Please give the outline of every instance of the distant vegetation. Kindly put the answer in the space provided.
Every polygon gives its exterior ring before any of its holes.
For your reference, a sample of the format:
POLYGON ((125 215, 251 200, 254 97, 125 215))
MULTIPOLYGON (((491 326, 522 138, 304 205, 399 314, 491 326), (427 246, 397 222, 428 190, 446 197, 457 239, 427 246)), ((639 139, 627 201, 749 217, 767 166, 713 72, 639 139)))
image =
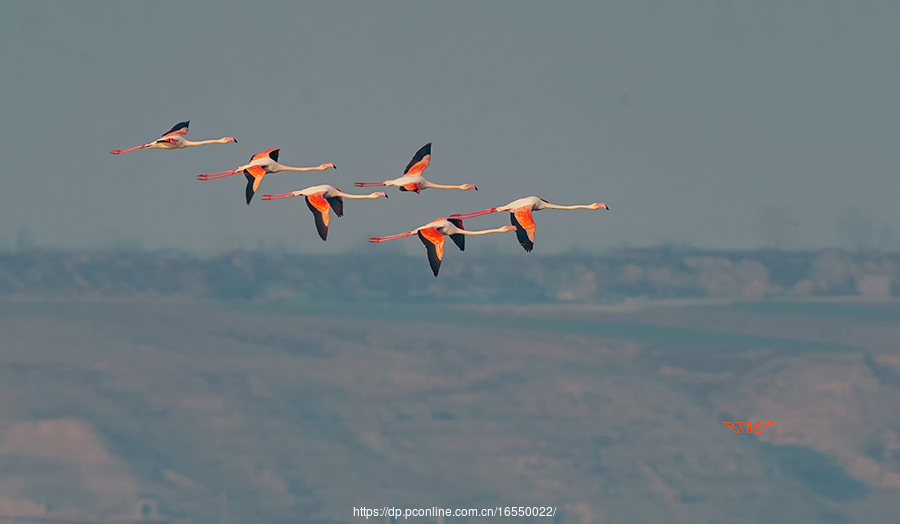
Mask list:
POLYGON ((850 252, 838 250, 791 252, 772 250, 734 251, 707 251, 662 247, 642 249, 625 249, 600 255, 574 254, 551 256, 529 255, 456 256, 447 260, 438 279, 431 275, 424 256, 367 256, 364 260, 345 255, 282 255, 254 252, 240 252, 208 258, 160 252, 77 253, 30 250, 0 255, 0 297, 130 297, 148 295, 220 300, 296 299, 323 300, 501 303, 539 303, 554 302, 599 303, 617 302, 629 297, 663 298, 713 298, 755 300, 778 297, 816 297, 862 295, 872 298, 887 298, 900 290, 900 254, 850 252))

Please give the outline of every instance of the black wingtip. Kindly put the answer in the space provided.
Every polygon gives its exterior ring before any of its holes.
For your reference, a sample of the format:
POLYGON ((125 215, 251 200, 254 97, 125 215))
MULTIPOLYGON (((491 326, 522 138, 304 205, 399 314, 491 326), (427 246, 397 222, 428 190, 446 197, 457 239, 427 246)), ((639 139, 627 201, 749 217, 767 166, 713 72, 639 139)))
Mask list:
POLYGON ((253 196, 254 196, 255 192, 253 188, 254 181, 254 177, 246 170, 244 170, 244 174, 247 180, 247 185, 245 191, 246 201, 247 205, 249 205, 253 196))

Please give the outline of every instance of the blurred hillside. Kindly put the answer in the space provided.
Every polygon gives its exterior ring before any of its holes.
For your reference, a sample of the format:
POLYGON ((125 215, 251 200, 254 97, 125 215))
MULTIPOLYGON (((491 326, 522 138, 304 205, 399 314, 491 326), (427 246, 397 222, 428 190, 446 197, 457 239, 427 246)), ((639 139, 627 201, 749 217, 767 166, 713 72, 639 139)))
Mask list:
MULTIPOLYGON (((118 301, 73 302, 0 300, 0 517, 18 515, 21 522, 162 522, 184 524, 360 524, 385 520, 353 518, 353 507, 460 508, 549 505, 559 509, 555 518, 447 518, 444 523, 621 524, 896 523, 900 487, 900 310, 895 305, 746 303, 729 306, 652 307, 645 310, 566 313, 561 306, 540 306, 541 314, 510 315, 511 307, 351 306, 323 315, 314 307, 266 312, 264 307, 118 301), (759 434, 735 434, 721 422, 775 421, 759 434)), ((401 522, 435 523, 435 519, 413 518, 401 522)))
POLYGON ((663 248, 627 249, 599 255, 568 255, 546 256, 521 254, 485 256, 449 251, 437 280, 430 273, 423 249, 421 256, 392 255, 386 256, 311 256, 242 252, 206 258, 174 253, 132 252, 108 253, 77 253, 34 250, 0 256, 0 297, 32 296, 53 297, 128 297, 148 295, 220 300, 261 300, 277 298, 384 301, 507 303, 575 302, 614 302, 626 297, 644 297, 653 299, 696 298, 753 300, 783 298, 858 296, 875 299, 896 295, 900 289, 900 254, 866 253, 831 250, 796 252, 765 250, 733 252, 663 248))
MULTIPOLYGON (((894 524, 900 503, 900 303, 887 300, 900 286, 900 256, 841 252, 709 252, 660 248, 595 255, 477 257, 450 252, 436 280, 423 257, 337 257, 236 253, 207 259, 172 253, 58 253, 34 250, 0 257, 0 518, 24 522, 164 522, 184 524, 385 522, 352 517, 353 507, 460 508, 537 505, 558 507, 556 518, 492 518, 498 522, 558 524, 679 523, 894 524), (633 300, 628 307, 593 307, 632 298, 723 299, 721 305, 633 300), (722 421, 775 421, 761 434, 734 434, 722 421), (860 303, 774 300, 858 296, 860 303)), ((446 524, 484 521, 463 517, 446 519, 446 524)))

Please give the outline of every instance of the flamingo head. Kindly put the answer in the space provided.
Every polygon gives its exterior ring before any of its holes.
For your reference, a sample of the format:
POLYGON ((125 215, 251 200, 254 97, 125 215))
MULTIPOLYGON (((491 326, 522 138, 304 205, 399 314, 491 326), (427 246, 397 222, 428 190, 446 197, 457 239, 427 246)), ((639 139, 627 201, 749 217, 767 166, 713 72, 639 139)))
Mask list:
POLYGON ((233 137, 225 137, 224 142, 224 143, 228 143, 232 142, 237 143, 237 140, 233 137))
POLYGON ((388 196, 386 192, 377 192, 373 194, 377 195, 376 196, 376 198, 385 197, 383 198, 388 198, 388 196))
POLYGON ((517 230, 517 227, 513 225, 508 225, 506 226, 502 226, 500 229, 504 231, 504 232, 515 231, 517 230))
POLYGON ((334 163, 326 163, 321 165, 321 167, 323 167, 325 169, 329 168, 336 169, 336 167, 334 163))
POLYGON ((465 190, 471 190, 473 189, 477 191, 478 189, 475 185, 471 184, 463 184, 462 189, 465 190))
POLYGON ((609 210, 608 206, 604 203, 593 203, 595 204, 591 204, 591 209, 604 209, 609 210))

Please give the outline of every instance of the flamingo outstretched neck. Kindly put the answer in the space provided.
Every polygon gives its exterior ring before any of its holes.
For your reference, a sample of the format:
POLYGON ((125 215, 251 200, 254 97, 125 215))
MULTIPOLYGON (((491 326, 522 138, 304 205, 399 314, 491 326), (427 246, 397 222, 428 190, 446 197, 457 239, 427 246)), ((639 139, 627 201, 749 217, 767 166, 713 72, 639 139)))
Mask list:
POLYGON ((471 184, 453 185, 446 185, 436 184, 431 182, 427 182, 425 187, 429 188, 444 189, 451 189, 468 190, 473 189, 477 191, 478 189, 475 185, 471 184))
POLYGON ((193 142, 185 139, 182 142, 185 147, 196 146, 211 144, 224 144, 232 142, 237 143, 237 140, 233 137, 225 137, 218 139, 213 139, 193 142))

